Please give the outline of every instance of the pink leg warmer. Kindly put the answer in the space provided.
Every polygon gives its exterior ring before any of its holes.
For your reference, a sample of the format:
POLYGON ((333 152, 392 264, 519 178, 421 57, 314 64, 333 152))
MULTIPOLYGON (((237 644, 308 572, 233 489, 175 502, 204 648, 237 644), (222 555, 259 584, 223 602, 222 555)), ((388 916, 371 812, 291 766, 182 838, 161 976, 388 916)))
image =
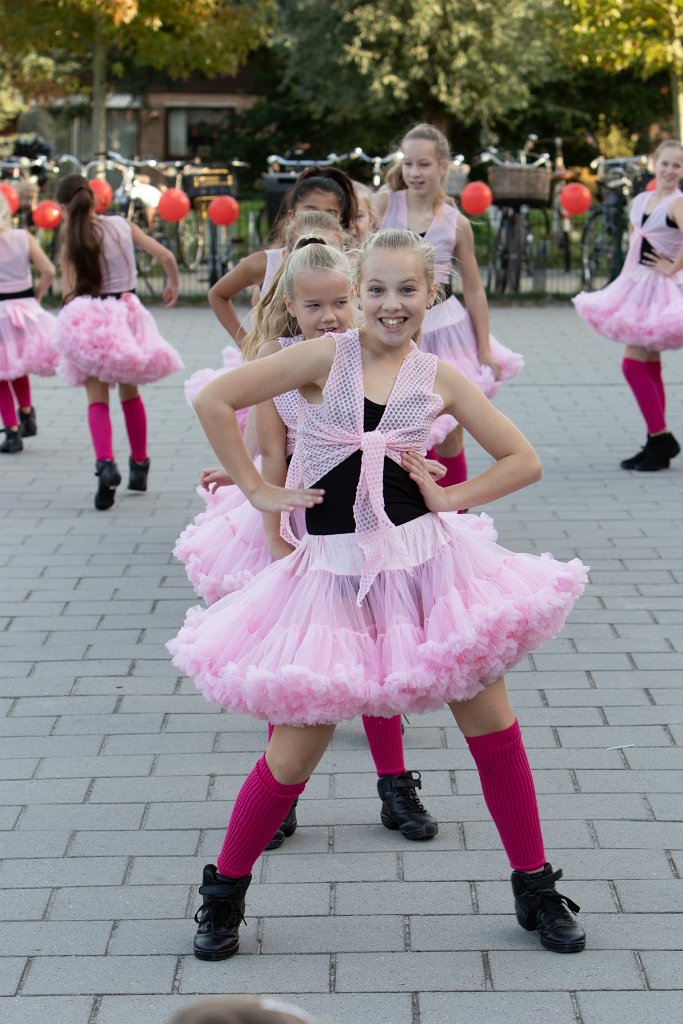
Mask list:
POLYGON ((12 381, 12 388, 16 397, 18 405, 25 410, 30 408, 32 403, 30 382, 28 374, 12 381))
POLYGON ((97 461, 114 459, 113 450, 113 439, 112 428, 108 403, 96 402, 88 405, 88 420, 93 446, 97 461))
POLYGON ((122 402, 122 410, 124 414, 126 428, 129 439, 132 459, 137 462, 144 462, 147 457, 147 424, 145 407, 141 397, 138 395, 122 402))
POLYGON ((517 721, 506 730, 475 737, 465 737, 478 769, 485 801, 497 828, 513 870, 533 871, 545 866, 545 854, 533 778, 517 721))
POLYGON ((662 365, 660 360, 650 361, 645 363, 649 376, 653 381, 657 390, 661 405, 663 418, 665 418, 666 408, 666 397, 662 373, 662 365))
POLYGON ((10 428, 14 428, 18 426, 18 422, 14 399, 10 385, 7 381, 3 380, 0 383, 0 417, 5 427, 10 428))
POLYGON ((437 453, 435 457, 446 469, 446 473, 443 478, 439 481, 439 486, 446 487, 466 481, 468 477, 467 461, 464 449, 458 455, 451 457, 442 456, 437 453))
POLYGON ((244 782, 236 799, 217 864, 218 871, 227 877, 236 878, 251 873, 253 866, 287 815, 295 799, 304 791, 306 782, 293 785, 284 785, 278 782, 271 772, 263 755, 244 782))
POLYGON ((656 433, 666 430, 666 422, 660 388, 648 368, 648 363, 627 358, 622 360, 622 371, 633 393, 645 421, 648 434, 656 433))
POLYGON ((362 720, 371 754, 375 765, 378 776, 391 775, 402 775, 405 771, 403 745, 401 727, 401 715, 396 715, 390 718, 363 716, 362 720))

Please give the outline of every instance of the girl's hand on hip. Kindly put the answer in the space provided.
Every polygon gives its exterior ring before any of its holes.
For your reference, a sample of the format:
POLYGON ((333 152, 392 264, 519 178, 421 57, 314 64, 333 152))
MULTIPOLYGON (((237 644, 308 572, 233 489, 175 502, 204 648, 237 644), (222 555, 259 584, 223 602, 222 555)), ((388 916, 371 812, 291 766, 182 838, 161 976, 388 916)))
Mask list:
POLYGON ((291 511, 296 507, 311 508, 323 502, 324 490, 315 488, 290 489, 283 487, 278 487, 262 481, 251 494, 247 496, 251 504, 261 512, 276 512, 291 511))
POLYGON ((489 366, 493 373, 496 381, 500 380, 502 372, 502 367, 497 361, 493 359, 492 355, 488 354, 487 356, 479 356, 479 361, 482 366, 489 366))
POLYGON ((200 474, 200 484, 203 488, 211 493, 215 493, 219 487, 228 486, 234 486, 234 481, 225 471, 222 467, 203 468, 200 474))
POLYGON ((430 459, 424 459, 429 473, 433 480, 438 481, 444 477, 447 471, 445 466, 441 462, 430 459))
POLYGON ((450 510, 450 504, 445 490, 436 483, 429 470, 428 461, 421 455, 415 452, 405 452, 402 456, 402 464, 412 480, 417 484, 428 509, 433 512, 445 512, 450 510))
POLYGON ((643 264, 666 276, 671 276, 674 264, 672 260, 656 251, 652 251, 645 254, 642 259, 643 264))

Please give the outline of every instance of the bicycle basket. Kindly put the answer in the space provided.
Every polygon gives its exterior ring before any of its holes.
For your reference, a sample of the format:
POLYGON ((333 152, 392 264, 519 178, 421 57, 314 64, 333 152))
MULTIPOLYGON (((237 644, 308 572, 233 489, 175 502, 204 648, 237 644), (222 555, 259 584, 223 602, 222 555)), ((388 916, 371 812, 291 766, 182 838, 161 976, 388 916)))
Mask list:
POLYGON ((542 207, 548 205, 551 192, 551 170, 546 167, 533 167, 512 164, 501 166, 492 165, 488 169, 488 181, 493 193, 495 204, 516 203, 542 207))
POLYGON ((210 198, 227 194, 232 196, 233 192, 234 179, 232 174, 228 169, 217 168, 195 173, 183 174, 182 179, 183 188, 190 199, 205 198, 210 198))
POLYGON ((469 165, 465 164, 456 165, 451 163, 444 185, 444 189, 447 195, 454 197, 459 197, 468 182, 470 169, 469 165))

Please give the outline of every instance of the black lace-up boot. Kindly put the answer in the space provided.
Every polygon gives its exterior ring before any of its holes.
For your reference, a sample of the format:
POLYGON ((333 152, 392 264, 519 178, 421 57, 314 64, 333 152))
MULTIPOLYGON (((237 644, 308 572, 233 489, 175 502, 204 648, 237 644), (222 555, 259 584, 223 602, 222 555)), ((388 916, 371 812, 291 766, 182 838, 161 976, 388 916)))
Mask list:
POLYGON ((550 863, 545 864, 542 874, 531 874, 519 871, 513 871, 511 879, 514 894, 517 920, 525 930, 538 931, 541 943, 545 948, 562 953, 574 953, 584 950, 586 943, 586 934, 573 915, 579 912, 579 906, 556 890, 554 883, 562 877, 562 870, 554 871, 550 863))
POLYGON ((23 451, 23 445, 22 436, 19 430, 11 430, 5 427, 0 433, 5 432, 5 440, 0 446, 0 453, 7 454, 13 454, 23 451))
POLYGON ((640 472, 653 472, 669 468, 670 460, 680 453, 680 446, 673 434, 669 432, 660 434, 650 435, 644 453, 644 457, 634 468, 640 472))
POLYGON ((94 500, 95 507, 99 510, 106 510, 113 506, 115 498, 115 489, 121 482, 121 477, 116 462, 112 460, 101 460, 96 462, 96 467, 95 474, 99 479, 98 486, 94 500))
POLYGON ((204 867, 202 884, 199 888, 199 894, 204 897, 204 902, 195 915, 195 921, 199 924, 193 945, 195 956, 200 959, 216 961, 226 959, 236 954, 239 949, 239 939, 238 932, 240 924, 244 923, 245 895, 252 878, 251 874, 236 878, 228 878, 220 875, 215 865, 209 864, 204 867))
POLYGON ((633 470, 637 468, 639 464, 643 462, 646 457, 647 448, 649 443, 650 436, 648 433, 645 445, 640 450, 640 451, 631 457, 625 459, 620 462, 620 468, 627 470, 633 470))
POLYGON ((147 481, 150 465, 150 459, 146 458, 142 463, 135 462, 130 456, 129 461, 129 472, 128 489, 134 491, 145 492, 147 489, 147 481))
POLYGON ((297 829, 297 822, 296 809, 298 801, 298 797, 294 801, 286 817, 265 849, 268 851, 279 848, 283 843, 285 839, 291 837, 297 829))
POLYGON ((28 412, 24 412, 21 408, 17 408, 20 430, 23 437, 31 437, 37 435, 37 426, 35 409, 32 405, 28 412))
POLYGON ((382 824, 389 830, 399 830, 406 839, 417 841, 432 839, 438 833, 438 824, 434 818, 424 807, 417 795, 416 790, 421 788, 421 777, 419 772, 407 771, 398 776, 388 775, 379 778, 377 784, 378 793, 383 802, 380 815, 382 824))

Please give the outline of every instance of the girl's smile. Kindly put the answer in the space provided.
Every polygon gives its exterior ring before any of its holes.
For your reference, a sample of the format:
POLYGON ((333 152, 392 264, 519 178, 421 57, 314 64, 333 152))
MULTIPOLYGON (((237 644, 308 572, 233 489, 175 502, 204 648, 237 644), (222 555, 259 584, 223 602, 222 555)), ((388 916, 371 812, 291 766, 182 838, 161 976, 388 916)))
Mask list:
POLYGON ((348 281, 340 275, 323 269, 312 269, 297 273, 295 280, 294 298, 287 301, 287 310, 298 322, 304 338, 308 340, 329 332, 342 333, 350 328, 353 316, 348 281))
POLYGON ((432 298, 419 257, 408 249, 391 251, 391 261, 381 252, 371 253, 364 261, 360 286, 360 296, 367 327, 372 334, 393 347, 408 342, 420 329, 426 309, 432 298))

